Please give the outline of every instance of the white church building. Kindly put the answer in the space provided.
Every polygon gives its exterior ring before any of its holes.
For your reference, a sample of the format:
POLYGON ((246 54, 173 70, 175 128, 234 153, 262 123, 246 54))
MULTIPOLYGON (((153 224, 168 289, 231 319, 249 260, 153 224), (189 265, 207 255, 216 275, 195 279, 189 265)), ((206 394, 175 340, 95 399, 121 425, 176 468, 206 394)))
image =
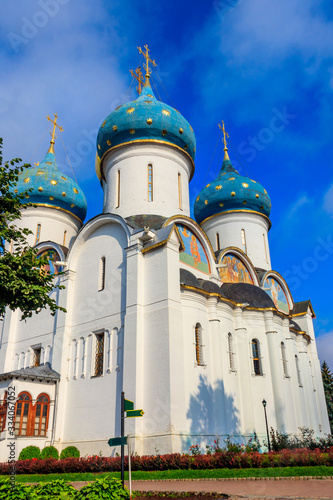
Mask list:
POLYGON ((69 445, 77 445, 82 455, 102 453, 106 457, 113 451, 108 445, 109 438, 119 436, 121 391, 144 413, 144 417, 125 419, 125 433, 134 436, 134 449, 139 455, 188 451, 190 445, 199 444, 202 450, 220 436, 220 444, 228 435, 243 443, 256 433, 262 442, 267 437, 262 401, 266 399, 268 426, 294 435, 303 426, 313 429, 317 438, 330 432, 313 325, 314 312, 309 301, 295 303, 285 280, 274 268, 270 258, 269 239, 271 202, 266 190, 257 182, 239 174, 231 164, 224 135, 224 160, 217 178, 204 188, 196 198, 194 208, 195 220, 190 217, 189 183, 194 174, 195 136, 191 126, 177 110, 155 98, 151 85, 147 59, 145 82, 138 98, 115 109, 102 123, 97 138, 96 170, 104 194, 103 213, 84 223, 87 208, 85 196, 77 183, 58 169, 54 153, 55 119, 51 144, 44 161, 24 170, 15 189, 18 194, 30 189, 24 200, 37 206, 25 208, 17 225, 31 229, 29 243, 41 253, 48 252, 50 271, 65 288, 54 290, 53 297, 67 312, 58 311, 54 318, 46 309, 23 322, 19 311, 8 311, 0 327, 0 461, 8 461, 8 442, 14 440, 8 430, 8 393, 15 391, 15 435, 17 454, 28 445, 43 447, 52 444, 60 450, 69 445))

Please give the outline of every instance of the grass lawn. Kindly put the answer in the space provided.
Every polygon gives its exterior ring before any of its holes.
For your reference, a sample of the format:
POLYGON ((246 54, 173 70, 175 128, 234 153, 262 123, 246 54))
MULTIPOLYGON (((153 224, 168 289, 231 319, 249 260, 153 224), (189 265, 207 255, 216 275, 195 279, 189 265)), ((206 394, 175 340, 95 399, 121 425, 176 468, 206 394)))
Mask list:
MULTIPOLYGON (((176 479, 220 478, 263 477, 281 477, 304 476, 333 476, 333 467, 319 466, 307 467, 260 468, 238 469, 223 469, 201 470, 178 470, 156 471, 132 471, 132 480, 176 479)), ((16 482, 30 482, 28 483, 47 482, 56 479, 62 479, 67 482, 80 481, 92 481, 98 477, 114 477, 120 479, 120 472, 101 473, 103 474, 85 473, 42 474, 16 475, 16 482)), ((129 479, 127 470, 125 473, 125 480, 129 479)), ((1 479, 9 476, 0 476, 1 479)))

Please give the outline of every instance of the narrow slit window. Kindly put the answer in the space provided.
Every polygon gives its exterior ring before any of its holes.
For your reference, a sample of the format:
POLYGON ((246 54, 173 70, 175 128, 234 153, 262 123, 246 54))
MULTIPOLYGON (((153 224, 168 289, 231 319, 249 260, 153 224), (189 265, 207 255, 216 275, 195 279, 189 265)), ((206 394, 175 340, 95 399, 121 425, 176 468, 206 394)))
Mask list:
POLYGON ((66 240, 67 234, 67 230, 64 231, 63 240, 63 246, 66 246, 66 240))
POLYGON ((268 263, 268 257, 267 244, 265 236, 265 234, 263 234, 263 241, 264 245, 265 257, 266 263, 268 263))
POLYGON ((100 260, 100 266, 99 285, 99 291, 100 291, 104 290, 105 286, 105 272, 106 262, 106 258, 103 256, 100 260))
POLYGON ((37 224, 36 235, 35 241, 35 245, 37 245, 39 243, 40 239, 41 228, 41 224, 37 224))
POLYGON ((281 350, 282 360, 284 376, 287 378, 289 377, 288 372, 287 362, 286 355, 286 350, 284 342, 281 342, 281 350))
POLYGON ((295 355, 295 361, 296 365, 297 377, 299 387, 300 387, 304 386, 302 384, 300 368, 299 359, 297 355, 295 355))
POLYGON ((195 341, 196 361, 197 365, 202 366, 204 365, 203 360, 203 355, 202 334, 202 328, 201 326, 198 322, 195 327, 195 341))
POLYGON ((219 233, 216 233, 216 238, 217 250, 220 250, 220 242, 219 233))
POLYGON ((254 371, 255 375, 262 375, 261 365, 260 356, 260 349, 259 342, 257 339, 253 339, 252 342, 252 349, 253 363, 254 371))
POLYGON ((33 349, 33 367, 37 367, 40 366, 41 362, 41 349, 40 347, 38 348, 33 349))
POLYGON ((229 367, 230 371, 235 371, 234 359, 233 344, 233 338, 231 333, 228 333, 228 351, 229 363, 229 367))
POLYGON ((153 168, 152 164, 149 164, 148 167, 148 200, 149 202, 153 201, 153 168))
POLYGON ((246 252, 247 254, 247 248, 246 241, 245 230, 243 229, 242 228, 241 232, 242 248, 245 254, 246 252))
POLYGON ((117 173, 117 184, 116 201, 116 208, 119 208, 120 204, 120 170, 118 170, 117 173))
POLYGON ((96 337, 95 342, 96 340, 95 347, 95 365, 94 376, 100 376, 103 374, 104 360, 104 331, 103 333, 97 334, 94 336, 96 337))
POLYGON ((182 209, 182 192, 181 179, 181 175, 182 174, 178 173, 178 195, 179 209, 183 210, 182 209))

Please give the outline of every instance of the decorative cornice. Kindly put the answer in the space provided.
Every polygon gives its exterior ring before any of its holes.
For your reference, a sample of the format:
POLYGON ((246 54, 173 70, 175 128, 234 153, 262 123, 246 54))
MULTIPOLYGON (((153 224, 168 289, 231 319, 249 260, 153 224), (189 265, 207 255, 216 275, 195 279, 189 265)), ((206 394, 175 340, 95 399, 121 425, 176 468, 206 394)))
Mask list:
POLYGON ((268 216, 259 212, 252 210, 238 209, 234 209, 236 210, 230 210, 218 213, 208 217, 201 222, 200 225, 201 227, 204 222, 205 222, 213 218, 224 215, 234 213, 243 213, 259 215, 260 216, 267 220, 269 224, 269 230, 271 227, 271 222, 268 216))

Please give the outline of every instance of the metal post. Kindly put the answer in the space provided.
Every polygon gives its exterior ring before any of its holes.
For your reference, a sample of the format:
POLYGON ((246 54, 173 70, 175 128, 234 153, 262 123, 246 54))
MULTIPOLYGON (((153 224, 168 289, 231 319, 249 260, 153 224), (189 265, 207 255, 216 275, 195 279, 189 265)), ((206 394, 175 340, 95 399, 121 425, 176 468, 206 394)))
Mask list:
MULTIPOLYGON (((125 394, 123 390, 121 393, 121 437, 124 437, 125 417, 125 394)), ((121 479, 123 487, 124 489, 124 445, 121 445, 121 479)))
POLYGON ((269 436, 269 432, 267 418, 266 407, 267 403, 265 399, 263 399, 262 404, 263 404, 265 417, 266 429, 268 445, 268 449, 270 453, 271 449, 271 448, 269 436))
POLYGON ((132 499, 132 493, 131 476, 131 455, 130 440, 130 436, 129 434, 127 438, 128 450, 128 458, 129 476, 129 490, 130 500, 132 499))

